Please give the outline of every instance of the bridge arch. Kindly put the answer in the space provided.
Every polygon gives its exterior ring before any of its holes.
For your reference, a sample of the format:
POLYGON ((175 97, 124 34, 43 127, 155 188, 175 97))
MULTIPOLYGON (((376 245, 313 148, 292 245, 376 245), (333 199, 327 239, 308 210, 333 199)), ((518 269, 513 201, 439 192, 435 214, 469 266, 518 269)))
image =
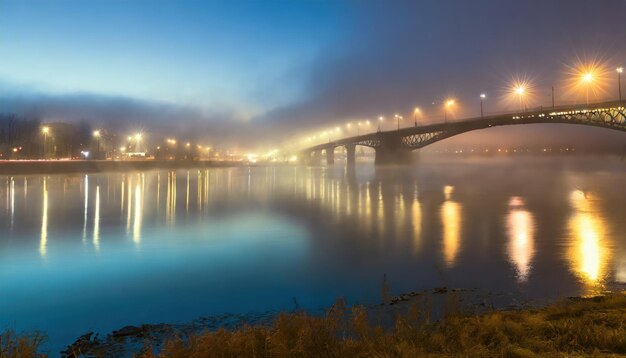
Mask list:
POLYGON ((568 106, 547 109, 539 108, 521 113, 512 113, 469 119, 462 121, 436 124, 400 129, 395 131, 377 132, 349 138, 345 138, 335 142, 327 143, 310 148, 308 150, 318 150, 330 147, 345 146, 348 150, 348 164, 354 164, 354 157, 351 158, 357 145, 372 147, 376 150, 376 164, 388 164, 405 163, 409 161, 411 151, 457 135, 476 130, 480 130, 498 126, 530 124, 569 124, 593 126, 626 132, 626 103, 620 102, 608 102, 590 105, 568 106))

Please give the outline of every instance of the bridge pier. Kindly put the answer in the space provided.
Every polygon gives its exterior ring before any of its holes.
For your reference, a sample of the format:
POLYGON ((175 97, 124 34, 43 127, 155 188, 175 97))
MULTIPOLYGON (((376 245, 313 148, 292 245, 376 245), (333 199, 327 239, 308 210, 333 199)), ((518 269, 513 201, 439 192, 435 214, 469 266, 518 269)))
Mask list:
POLYGON ((353 166, 355 165, 356 151, 356 145, 354 144, 347 144, 346 146, 345 144, 346 151, 347 165, 348 167, 353 166))
POLYGON ((380 146, 375 148, 375 165, 397 165, 410 164, 412 159, 410 149, 402 145, 400 137, 390 137, 380 141, 380 146))
POLYGON ((314 151, 312 154, 311 161, 311 165, 316 166, 321 166, 321 151, 314 151))
POLYGON ((330 149, 326 149, 326 163, 328 166, 333 165, 334 165, 334 148, 330 149))

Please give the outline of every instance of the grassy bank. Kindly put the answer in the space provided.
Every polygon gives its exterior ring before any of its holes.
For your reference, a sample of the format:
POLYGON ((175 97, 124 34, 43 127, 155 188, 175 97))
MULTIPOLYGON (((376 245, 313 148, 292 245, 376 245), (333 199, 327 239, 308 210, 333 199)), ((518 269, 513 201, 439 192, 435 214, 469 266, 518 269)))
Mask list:
POLYGON ((182 357, 201 356, 224 357, 240 356, 249 357, 284 357, 293 356, 316 357, 359 357, 366 356, 389 357, 442 356, 495 356, 514 357, 591 355, 604 356, 626 355, 626 293, 620 293, 607 296, 588 299, 572 299, 551 305, 542 309, 530 309, 518 311, 494 311, 479 315, 464 315, 455 309, 454 295, 450 295, 448 309, 443 319, 437 322, 428 322, 428 302, 413 303, 407 314, 396 318, 394 330, 386 330, 372 323, 364 309, 357 307, 347 311, 337 304, 325 317, 312 317, 303 313, 281 315, 271 327, 246 327, 240 330, 230 332, 223 330, 189 337, 172 339, 157 353, 149 347, 140 357, 182 357))
MULTIPOLYGON (((171 337, 157 347, 146 345, 136 356, 144 358, 163 357, 357 357, 371 356, 386 357, 444 356, 500 357, 614 356, 626 355, 626 291, 601 297, 565 300, 540 309, 529 309, 510 311, 492 311, 477 315, 467 315, 458 310, 458 297, 453 293, 448 294, 445 315, 435 323, 429 319, 430 305, 427 299, 418 299, 411 303, 407 312, 396 317, 394 327, 385 329, 375 323, 376 318, 363 307, 347 308, 339 301, 322 317, 314 317, 303 312, 279 315, 271 326, 248 326, 231 331, 221 330, 182 337, 171 337)), ((0 357, 36 357, 41 337, 20 337, 4 334, 0 343, 0 357)), ((95 348, 77 351, 78 356, 108 356, 107 352, 95 348)))

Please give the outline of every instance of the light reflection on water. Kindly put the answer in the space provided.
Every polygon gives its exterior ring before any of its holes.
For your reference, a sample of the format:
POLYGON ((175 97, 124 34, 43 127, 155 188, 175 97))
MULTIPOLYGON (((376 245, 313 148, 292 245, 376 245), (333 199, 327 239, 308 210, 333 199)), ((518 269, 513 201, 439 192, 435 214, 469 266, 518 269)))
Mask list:
POLYGON ((569 221, 570 239, 567 256, 571 263, 571 269, 587 287, 587 294, 595 294, 602 290, 608 271, 611 258, 610 239, 607 235, 606 223, 592 193, 585 193, 579 190, 573 190, 570 196, 573 212, 569 221))
POLYGON ((521 282, 525 282, 528 278, 532 265, 532 260, 535 253, 534 242, 535 223, 533 216, 529 211, 525 209, 523 199, 519 197, 512 197, 509 203, 509 213, 507 219, 507 226, 509 239, 508 248, 509 259, 516 270, 517 279, 521 282))
POLYGON ((293 296, 305 307, 327 306, 338 296, 344 296, 351 302, 378 302, 382 275, 386 273, 395 294, 444 284, 515 293, 536 298, 598 293, 611 281, 626 282, 626 224, 622 212, 626 198, 624 165, 591 170, 582 159, 565 169, 540 161, 519 162, 423 163, 412 168, 379 170, 367 165, 348 172, 343 168, 243 168, 74 175, 0 177, 0 199, 6 201, 6 210, 0 211, 0 283, 0 324, 16 323, 18 328, 47 330, 62 324, 65 329, 50 336, 54 348, 89 330, 104 332, 129 324, 189 320, 202 315, 290 308, 293 296))

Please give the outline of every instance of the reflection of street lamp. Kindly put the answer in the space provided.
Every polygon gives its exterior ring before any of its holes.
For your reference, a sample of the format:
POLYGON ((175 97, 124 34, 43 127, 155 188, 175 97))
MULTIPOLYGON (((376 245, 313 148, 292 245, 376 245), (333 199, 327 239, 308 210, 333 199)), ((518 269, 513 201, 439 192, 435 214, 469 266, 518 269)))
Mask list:
POLYGON ((97 150, 97 156, 96 158, 100 159, 100 144, 101 134, 100 130, 95 130, 93 133, 94 138, 98 139, 97 140, 98 145, 97 150))
POLYGON ((615 69, 618 75, 618 87, 619 99, 620 103, 622 101, 621 84, 621 74, 623 71, 623 67, 619 67, 615 69))
POLYGON ((48 126, 44 126, 43 128, 42 126, 42 132, 44 135, 44 145, 43 152, 44 160, 47 153, 47 137, 50 131, 49 127, 48 126))
POLYGON ((486 94, 482 93, 481 95, 480 93, 480 109, 481 119, 483 116, 483 101, 486 97, 486 94))

